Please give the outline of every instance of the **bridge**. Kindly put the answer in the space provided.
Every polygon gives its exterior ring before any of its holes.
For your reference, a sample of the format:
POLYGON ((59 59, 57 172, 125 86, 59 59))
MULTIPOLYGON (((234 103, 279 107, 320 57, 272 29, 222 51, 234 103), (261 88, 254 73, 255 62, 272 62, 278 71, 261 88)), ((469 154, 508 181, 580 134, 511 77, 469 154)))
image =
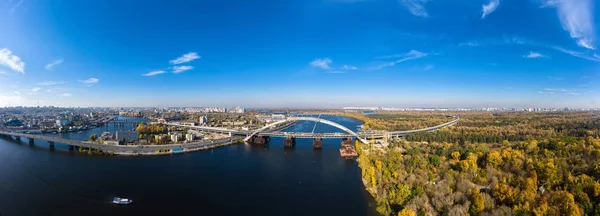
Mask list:
POLYGON ((319 118, 311 117, 288 117, 286 119, 269 124, 257 130, 256 130, 247 136, 244 140, 244 141, 248 141, 254 136, 274 126, 293 121, 311 121, 319 123, 321 123, 333 126, 342 130, 351 135, 360 141, 365 144, 366 144, 370 143, 365 139, 361 137, 355 132, 337 123, 327 120, 319 118))
POLYGON ((114 145, 102 144, 85 141, 72 140, 55 137, 32 134, 28 134, 4 131, 0 131, 0 135, 6 137, 14 137, 18 142, 23 138, 29 138, 29 144, 33 145, 35 140, 44 140, 48 142, 51 148, 54 148, 56 142, 68 145, 70 150, 74 149, 74 147, 97 149, 107 153, 127 155, 152 154, 169 153, 175 153, 180 152, 193 151, 227 144, 237 140, 241 140, 244 136, 233 136, 229 138, 214 140, 204 140, 199 142, 195 142, 182 144, 154 145, 114 145))
POLYGON ((297 116, 295 117, 289 117, 286 119, 268 125, 248 135, 244 140, 247 141, 256 135, 272 137, 285 137, 308 138, 314 137, 315 138, 343 138, 356 137, 360 141, 366 144, 370 143, 366 140, 370 137, 394 137, 396 138, 403 137, 411 133, 426 132, 430 132, 438 130, 444 127, 451 126, 459 122, 461 118, 457 116, 454 120, 438 125, 420 129, 400 131, 382 132, 366 132, 356 133, 345 127, 334 122, 318 118, 310 117, 297 116), (301 120, 319 122, 331 125, 343 130, 347 133, 322 133, 300 132, 282 132, 278 131, 272 132, 264 132, 267 128, 286 122, 293 121, 296 120, 301 120))

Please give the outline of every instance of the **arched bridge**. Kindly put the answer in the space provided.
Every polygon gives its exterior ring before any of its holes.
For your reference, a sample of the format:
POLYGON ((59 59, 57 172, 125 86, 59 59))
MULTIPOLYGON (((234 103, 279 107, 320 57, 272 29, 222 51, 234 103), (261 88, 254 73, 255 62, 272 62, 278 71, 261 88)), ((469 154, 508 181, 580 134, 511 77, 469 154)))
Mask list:
POLYGON ((321 123, 333 126, 340 129, 353 136, 360 141, 365 144, 366 144, 370 143, 368 141, 362 138, 355 132, 337 123, 327 120, 319 118, 311 117, 289 117, 284 120, 278 121, 267 125, 259 129, 254 131, 245 138, 244 141, 248 141, 254 136, 272 127, 286 122, 295 121, 311 121, 319 123, 321 123))

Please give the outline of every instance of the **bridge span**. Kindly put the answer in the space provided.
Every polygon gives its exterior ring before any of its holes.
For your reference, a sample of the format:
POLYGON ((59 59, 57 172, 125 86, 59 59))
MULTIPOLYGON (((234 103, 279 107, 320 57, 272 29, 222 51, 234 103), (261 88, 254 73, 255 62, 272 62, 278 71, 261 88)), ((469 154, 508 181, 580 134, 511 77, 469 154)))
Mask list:
POLYGON ((228 138, 216 140, 202 140, 204 141, 181 144, 153 145, 114 145, 102 144, 85 141, 72 140, 55 137, 32 134, 28 134, 4 131, 0 131, 0 135, 7 137, 15 137, 15 139, 19 141, 23 138, 29 139, 29 144, 33 144, 35 140, 46 140, 52 149, 56 143, 67 144, 71 150, 75 147, 81 147, 85 148, 98 149, 106 153, 112 153, 122 155, 150 155, 168 153, 174 153, 192 151, 229 144, 235 141, 243 139, 243 136, 233 136, 228 138))

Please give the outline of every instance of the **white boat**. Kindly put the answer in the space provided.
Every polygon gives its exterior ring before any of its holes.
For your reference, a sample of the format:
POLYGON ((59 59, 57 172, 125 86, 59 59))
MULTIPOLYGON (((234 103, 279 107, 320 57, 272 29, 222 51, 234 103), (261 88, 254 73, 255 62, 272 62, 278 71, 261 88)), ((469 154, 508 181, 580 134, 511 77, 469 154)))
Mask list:
POLYGON ((125 205, 130 204, 134 201, 133 200, 125 198, 114 197, 113 199, 113 203, 116 204, 125 205))

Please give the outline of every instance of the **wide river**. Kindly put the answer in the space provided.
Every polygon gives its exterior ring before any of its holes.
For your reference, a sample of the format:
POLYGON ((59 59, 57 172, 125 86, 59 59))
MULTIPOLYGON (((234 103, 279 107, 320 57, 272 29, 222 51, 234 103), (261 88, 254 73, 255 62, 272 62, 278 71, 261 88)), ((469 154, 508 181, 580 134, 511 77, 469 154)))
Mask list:
MULTIPOLYGON (((356 161, 342 159, 339 154, 341 139, 324 139, 322 150, 312 150, 312 139, 298 139, 294 149, 283 149, 283 138, 272 138, 269 145, 262 147, 240 144, 205 151, 163 156, 91 156, 74 151, 70 152, 66 146, 58 144, 54 150, 49 149, 46 142, 36 140, 35 145, 30 146, 25 138, 20 142, 0 138, 0 216, 25 215, 317 215, 375 215, 373 198, 366 192, 361 180, 361 173, 356 161), (134 199, 133 205, 119 206, 110 203, 114 195, 134 199)), ((133 128, 129 125, 116 127, 112 124, 80 133, 57 134, 63 138, 86 140, 91 134, 133 128)), ((362 123, 350 118, 335 116, 320 116, 354 130, 362 123)), ((308 132, 313 130, 315 122, 300 122, 285 131, 308 132)), ((318 123, 314 132, 343 132, 337 128, 318 123)))

